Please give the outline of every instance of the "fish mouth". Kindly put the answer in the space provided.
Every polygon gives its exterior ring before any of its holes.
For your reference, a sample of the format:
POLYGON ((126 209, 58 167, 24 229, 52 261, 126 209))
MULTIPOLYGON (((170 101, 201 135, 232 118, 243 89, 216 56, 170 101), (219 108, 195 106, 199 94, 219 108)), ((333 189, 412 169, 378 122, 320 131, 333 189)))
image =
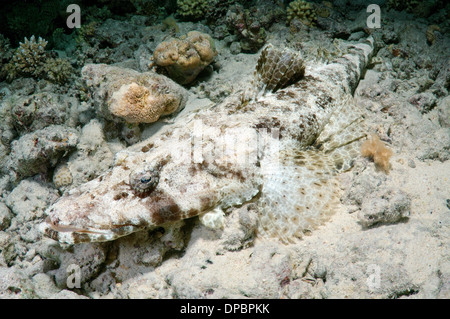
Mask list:
POLYGON ((94 229, 96 230, 88 229, 84 229, 71 226, 57 225, 52 221, 50 217, 47 217, 45 220, 46 224, 53 230, 57 232, 65 233, 70 232, 94 234, 105 234, 109 232, 108 230, 102 230, 94 229))
POLYGON ((87 229, 70 226, 60 225, 53 222, 49 216, 48 216, 42 226, 41 230, 46 236, 63 243, 72 244, 91 242, 103 242, 113 240, 131 233, 137 230, 135 226, 127 224, 123 225, 116 225, 110 229, 87 229))

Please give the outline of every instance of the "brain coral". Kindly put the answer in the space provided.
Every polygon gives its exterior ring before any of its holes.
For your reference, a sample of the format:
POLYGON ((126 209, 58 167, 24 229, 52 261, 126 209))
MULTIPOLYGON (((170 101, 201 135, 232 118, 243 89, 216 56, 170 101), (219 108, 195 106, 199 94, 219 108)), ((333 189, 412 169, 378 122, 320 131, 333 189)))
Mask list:
POLYGON ((169 77, 181 84, 186 84, 191 83, 204 68, 212 62, 217 53, 213 40, 209 35, 196 31, 192 31, 180 38, 174 38, 159 44, 155 50, 153 57, 156 65, 165 69, 168 73, 169 77))

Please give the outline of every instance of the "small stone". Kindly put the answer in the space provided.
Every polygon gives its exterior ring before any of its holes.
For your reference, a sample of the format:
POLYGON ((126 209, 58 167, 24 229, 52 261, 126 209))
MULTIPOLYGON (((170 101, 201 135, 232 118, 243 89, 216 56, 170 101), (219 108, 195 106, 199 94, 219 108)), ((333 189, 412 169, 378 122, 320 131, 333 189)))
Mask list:
POLYGON ((232 44, 231 42, 230 48, 230 52, 235 55, 241 53, 242 50, 241 45, 239 42, 233 42, 232 44))
POLYGON ((19 180, 24 177, 32 176, 45 171, 48 167, 55 166, 59 158, 75 147, 78 141, 78 135, 77 130, 60 125, 52 125, 50 126, 24 135, 19 139, 12 142, 11 147, 11 152, 7 161, 6 165, 9 169, 17 174, 16 178, 19 180))
POLYGON ((447 97, 441 100, 437 107, 438 109, 438 116, 439 124, 444 128, 450 128, 450 96, 447 96, 447 97))
POLYGON ((55 284, 51 278, 51 277, 44 273, 37 273, 32 279, 32 281, 34 285, 36 294, 40 297, 43 298, 47 298, 51 297, 51 295, 57 294, 59 290, 55 285, 55 284))
POLYGON ((436 106, 436 98, 433 94, 428 92, 423 92, 425 93, 420 93, 413 96, 408 100, 411 104, 417 107, 422 113, 426 113, 431 110, 436 106))
POLYGON ((11 210, 18 222, 22 223, 28 221, 43 217, 44 211, 48 206, 48 205, 57 199, 58 195, 54 189, 47 188, 32 180, 23 180, 9 195, 6 199, 6 204, 11 210))
POLYGON ((11 220, 11 219, 13 216, 7 206, 2 202, 0 202, 0 231, 3 230, 7 229, 9 227, 11 220))
POLYGON ((403 218, 409 216, 409 211, 411 203, 411 200, 407 194, 400 190, 389 190, 380 195, 376 194, 372 197, 367 198, 363 201, 361 210, 358 216, 360 223, 365 227, 369 227, 378 224, 388 224, 397 222, 403 218))
POLYGON ((88 297, 81 295, 78 294, 72 291, 65 289, 58 293, 54 294, 49 297, 49 299, 89 299, 88 297))

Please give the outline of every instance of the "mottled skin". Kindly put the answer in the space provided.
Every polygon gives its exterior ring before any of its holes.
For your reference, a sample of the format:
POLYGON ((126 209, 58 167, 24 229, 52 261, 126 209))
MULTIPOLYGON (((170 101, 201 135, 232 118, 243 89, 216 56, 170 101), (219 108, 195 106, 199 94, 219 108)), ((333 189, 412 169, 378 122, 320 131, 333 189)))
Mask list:
MULTIPOLYGON (((276 211, 294 207, 299 212, 310 209, 306 203, 289 202, 289 206, 278 206, 278 197, 265 193, 279 190, 287 182, 286 195, 291 198, 304 196, 303 201, 317 194, 308 192, 308 188, 326 186, 332 167, 326 155, 322 157, 311 151, 310 147, 329 124, 332 129, 339 128, 339 122, 332 120, 354 90, 373 50, 372 41, 354 46, 350 53, 328 65, 307 66, 305 77, 292 85, 273 93, 269 93, 253 101, 247 101, 240 95, 232 96, 214 107, 178 118, 176 123, 148 139, 117 154, 114 167, 102 176, 68 192, 47 210, 48 217, 43 230, 48 236, 62 242, 71 243, 112 240, 130 233, 188 218, 216 209, 224 210, 251 201, 261 202, 261 212, 268 212, 266 220, 276 211), (300 189, 292 189, 288 176, 298 174, 300 189), (303 153, 288 151, 303 149, 303 153)), ((321 212, 312 211, 306 221, 299 221, 295 212, 288 211, 289 223, 304 224, 321 212)), ((333 153, 331 149, 318 145, 325 152, 333 153)), ((318 196, 328 195, 318 191, 318 196)))

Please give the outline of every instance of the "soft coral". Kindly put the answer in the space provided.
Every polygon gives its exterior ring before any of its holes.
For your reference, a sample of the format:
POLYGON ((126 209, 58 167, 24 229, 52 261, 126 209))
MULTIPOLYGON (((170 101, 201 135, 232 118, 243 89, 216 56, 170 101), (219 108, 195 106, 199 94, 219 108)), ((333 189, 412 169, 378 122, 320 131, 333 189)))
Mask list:
POLYGON ((378 136, 374 134, 372 134, 367 141, 364 142, 361 147, 361 152, 362 156, 372 158, 377 167, 388 173, 390 168, 390 164, 389 160, 393 153, 392 150, 386 147, 383 142, 381 142, 378 136))

